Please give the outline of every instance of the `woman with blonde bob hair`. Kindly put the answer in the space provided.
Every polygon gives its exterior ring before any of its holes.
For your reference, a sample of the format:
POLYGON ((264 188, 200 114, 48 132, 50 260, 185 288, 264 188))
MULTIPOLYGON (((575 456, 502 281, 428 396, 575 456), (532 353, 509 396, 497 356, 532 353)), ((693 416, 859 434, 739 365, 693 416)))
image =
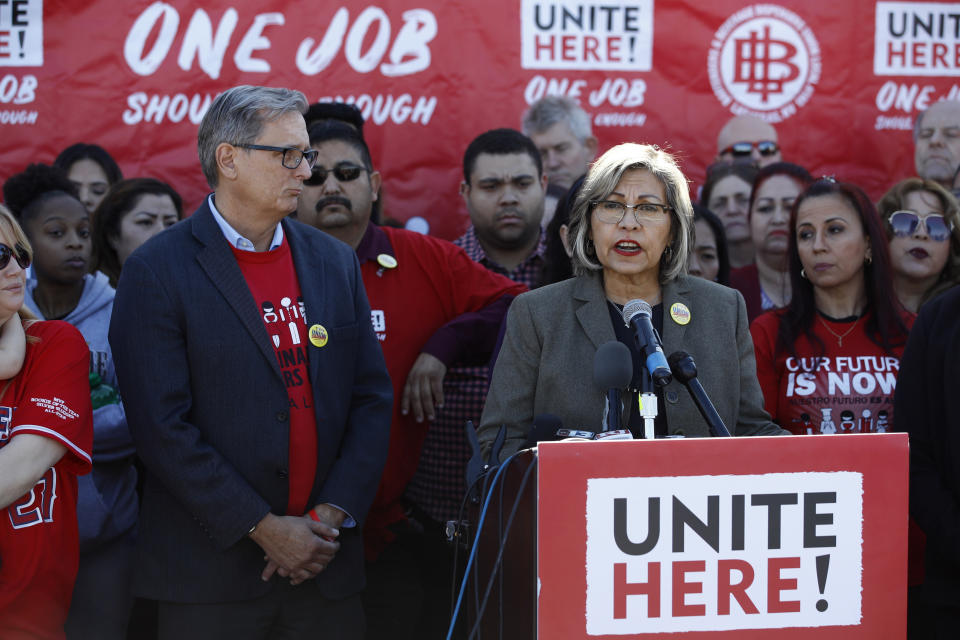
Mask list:
MULTIPOLYGON (((662 337, 664 354, 685 350, 695 359, 699 377, 728 429, 737 435, 782 433, 763 411, 743 297, 734 290, 685 274, 692 233, 693 215, 687 181, 671 155, 656 146, 627 143, 610 149, 594 163, 572 209, 569 236, 572 240, 574 278, 518 296, 509 311, 503 346, 494 369, 479 434, 482 447, 488 450, 501 424, 508 426, 504 455, 518 450, 526 440, 535 416, 548 413, 558 416, 567 428, 601 431, 607 389, 597 389, 590 374, 598 348, 611 340, 625 343, 632 354, 633 376, 623 396, 619 423, 641 438, 644 422, 633 408, 645 374, 643 358, 630 327, 623 321, 623 306, 631 300, 645 300, 652 308, 652 323, 662 337)), ((657 436, 709 436, 709 428, 681 383, 673 382, 657 389, 659 410, 655 429, 657 436)))
POLYGON ((5 512, 0 518, 0 637, 64 638, 64 628, 78 567, 77 476, 90 471, 93 434, 90 391, 88 379, 89 351, 81 333, 63 321, 38 321, 23 306, 27 268, 33 256, 26 236, 8 209, 0 205, 0 398, 0 510, 5 512))
POLYGON ((914 313, 918 312, 921 305, 960 282, 960 207, 955 197, 937 182, 914 177, 899 181, 884 195, 877 206, 889 243, 894 290, 904 308, 914 313))

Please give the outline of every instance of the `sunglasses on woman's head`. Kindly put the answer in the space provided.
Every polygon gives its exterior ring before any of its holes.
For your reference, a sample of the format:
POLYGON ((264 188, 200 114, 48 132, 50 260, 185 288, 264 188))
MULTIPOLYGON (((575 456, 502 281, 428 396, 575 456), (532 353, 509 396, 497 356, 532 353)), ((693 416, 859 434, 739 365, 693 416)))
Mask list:
POLYGON ((952 228, 952 223, 948 223, 941 214, 925 214, 921 215, 915 212, 900 210, 890 215, 889 222, 894 234, 899 237, 910 237, 915 233, 921 222, 925 225, 928 236, 934 241, 941 242, 949 238, 952 228))
POLYGON ((24 247, 18 244, 14 249, 0 242, 0 270, 6 268, 10 261, 11 257, 15 259, 18 265, 25 270, 30 266, 31 260, 29 255, 24 247))

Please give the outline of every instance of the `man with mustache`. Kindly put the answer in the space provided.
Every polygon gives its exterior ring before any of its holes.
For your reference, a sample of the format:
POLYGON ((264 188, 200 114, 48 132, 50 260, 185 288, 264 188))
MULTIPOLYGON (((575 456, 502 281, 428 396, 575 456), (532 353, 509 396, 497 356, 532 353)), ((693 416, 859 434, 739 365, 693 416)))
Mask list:
MULTIPOLYGON (((394 387, 394 400, 388 461, 365 527, 368 584, 363 596, 368 622, 367 638, 405 638, 442 637, 449 621, 448 604, 453 550, 446 544, 440 523, 421 521, 416 510, 404 497, 405 488, 416 469, 429 424, 444 401, 442 380, 453 361, 487 364, 501 323, 511 299, 526 288, 482 267, 451 243, 405 230, 378 226, 370 221, 382 178, 374 169, 367 146, 357 129, 331 119, 309 127, 310 145, 319 155, 311 177, 305 180, 297 212, 298 219, 340 239, 356 251, 371 308, 371 320, 380 342, 394 387)), ((459 495, 465 493, 461 468, 459 495)))

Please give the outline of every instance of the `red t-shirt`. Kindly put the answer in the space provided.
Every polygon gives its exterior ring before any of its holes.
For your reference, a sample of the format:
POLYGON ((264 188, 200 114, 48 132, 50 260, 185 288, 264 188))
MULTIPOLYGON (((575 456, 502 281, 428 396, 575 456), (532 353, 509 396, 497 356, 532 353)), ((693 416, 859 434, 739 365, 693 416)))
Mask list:
POLYGON ((464 313, 479 311, 505 294, 516 295, 525 290, 523 286, 492 272, 470 259, 462 249, 448 242, 413 232, 381 226, 376 231, 385 234, 390 244, 382 248, 397 261, 394 266, 384 266, 375 258, 361 261, 362 276, 370 304, 373 328, 379 339, 393 386, 394 397, 388 457, 376 497, 368 515, 364 533, 368 558, 375 558, 393 537, 386 527, 405 518, 401 498, 404 490, 416 471, 429 422, 416 423, 412 411, 405 417, 400 410, 403 392, 409 372, 428 340, 443 326, 464 313))
MULTIPOLYGON (((782 312, 771 312, 759 316, 751 325, 756 357, 758 379, 764 394, 765 408, 778 425, 796 434, 829 434, 883 432, 892 430, 894 391, 904 344, 894 347, 889 354, 868 338, 865 328, 870 315, 863 316, 857 322, 834 322, 820 316, 814 319, 813 332, 825 345, 825 353, 816 361, 820 349, 804 337, 798 339, 796 347, 797 357, 784 353, 776 354, 776 341, 782 312), (842 347, 839 343, 837 335, 842 336, 842 347)), ((912 325, 914 314, 904 314, 903 320, 908 327, 912 325)))
POLYGON ((62 321, 34 322, 25 332, 40 340, 27 343, 24 365, 0 398, 0 449, 22 434, 33 434, 53 439, 67 447, 64 456, 45 473, 31 490, 0 513, 0 638, 60 639, 64 637, 63 626, 66 620, 78 566, 77 477, 90 471, 93 434, 89 379, 89 348, 77 329, 62 321))
POLYGON ((307 509, 315 478, 317 462, 317 436, 312 387, 309 380, 307 342, 307 324, 303 299, 287 241, 285 239, 279 248, 264 252, 233 250, 275 350, 289 398, 290 431, 289 436, 289 492, 287 515, 302 515, 307 509))

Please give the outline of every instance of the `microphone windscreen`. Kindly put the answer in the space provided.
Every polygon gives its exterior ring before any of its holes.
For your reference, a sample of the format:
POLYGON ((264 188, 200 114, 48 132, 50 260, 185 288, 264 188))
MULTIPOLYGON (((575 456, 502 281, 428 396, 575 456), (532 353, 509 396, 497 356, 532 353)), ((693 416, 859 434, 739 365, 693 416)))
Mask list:
POLYGON ((688 353, 684 351, 680 350, 672 353, 668 358, 668 363, 673 371, 680 363, 680 362, 686 358, 690 357, 688 353))
POLYGON ((594 382, 598 389, 604 393, 611 389, 624 389, 628 387, 633 377, 633 361, 631 353, 628 347, 619 341, 611 341, 601 345, 597 351, 594 360, 594 382))
POLYGON ((644 299, 635 299, 627 302, 623 307, 622 316, 625 323, 629 325, 633 317, 639 314, 644 314, 652 318, 652 308, 644 299))

